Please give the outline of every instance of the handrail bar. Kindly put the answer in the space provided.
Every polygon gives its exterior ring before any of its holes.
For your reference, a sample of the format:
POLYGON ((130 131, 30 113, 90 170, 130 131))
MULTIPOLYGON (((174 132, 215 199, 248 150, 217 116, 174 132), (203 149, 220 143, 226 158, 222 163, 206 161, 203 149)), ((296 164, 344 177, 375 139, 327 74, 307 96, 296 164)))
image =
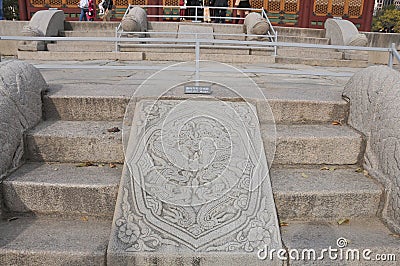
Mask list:
POLYGON ((156 34, 175 35, 196 35, 194 34, 201 35, 206 35, 221 36, 225 36, 244 37, 274 37, 274 35, 257 35, 253 34, 237 33, 217 33, 213 32, 207 33, 200 33, 180 32, 176 32, 178 31, 170 32, 155 32, 151 31, 143 32, 132 32, 124 31, 119 33, 128 34, 144 34, 149 35, 156 34))
MULTIPOLYGON (((215 9, 238 10, 261 13, 261 16, 264 17, 269 25, 270 30, 268 30, 267 34, 253 37, 268 37, 272 42, 277 41, 277 35, 263 7, 261 8, 249 8, 227 7, 203 6, 185 6, 151 5, 136 5, 143 8, 162 8, 185 9, 195 9, 195 15, 193 16, 188 15, 182 16, 185 18, 194 19, 196 23, 200 19, 206 19, 204 18, 213 19, 241 20, 245 19, 240 17, 235 17, 229 16, 231 17, 223 16, 225 17, 209 16, 203 16, 205 15, 199 16, 198 13, 198 9, 205 9, 203 8, 215 9)), ((166 15, 162 14, 160 15, 147 15, 147 17, 152 18, 182 18, 181 15, 166 15)), ((122 32, 127 33, 122 30, 121 32, 122 22, 122 20, 116 29, 115 37, 120 37, 121 33, 122 32)), ((134 5, 129 4, 125 12, 123 17, 125 17, 129 11, 134 5)), ((119 41, 115 41, 115 51, 118 51, 119 45, 119 41)), ((219 34, 219 36, 233 36, 231 35, 227 35, 219 34)), ((277 53, 277 47, 275 47, 275 56, 277 53)))
MULTIPOLYGON (((246 8, 230 7, 226 7, 204 6, 180 6, 156 5, 135 5, 143 8, 162 8, 181 9, 184 7, 184 9, 195 9, 196 11, 194 16, 186 15, 182 17, 187 18, 191 18, 195 19, 196 22, 200 17, 200 19, 205 18, 210 18, 217 19, 222 17, 210 16, 207 17, 203 16, 199 16, 197 10, 206 8, 213 9, 239 10, 254 12, 258 12, 262 13, 264 9, 262 8, 246 8)), ((183 16, 177 15, 167 15, 162 14, 158 15, 147 15, 147 17, 152 18, 180 18, 183 16)), ((222 18, 224 19, 233 20, 244 20, 244 18, 232 17, 228 17, 226 16, 222 18)), ((129 4, 125 12, 124 16, 128 13, 129 9, 133 7, 134 5, 129 4)), ((118 27, 118 30, 120 30, 121 22, 118 27)), ((266 13, 264 11, 265 15, 266 17, 266 13)), ((270 20, 267 17, 268 21, 270 20)))
MULTIPOLYGON (((213 48, 232 49, 239 50, 258 49, 270 49, 270 47, 268 46, 238 46, 218 45, 201 45, 201 48, 213 48)), ((131 44, 130 48, 131 47, 135 47, 156 48, 164 48, 164 47, 172 49, 170 45, 168 44, 154 44, 138 43, 134 43, 136 44, 131 44)), ((177 44, 172 48, 194 48, 197 46, 194 44, 177 44)))
POLYGON ((195 42, 204 43, 231 44, 253 45, 268 46, 292 47, 309 48, 334 49, 345 50, 371 51, 386 52, 391 52, 393 48, 373 47, 351 46, 329 45, 315 44, 297 43, 279 42, 257 41, 245 41, 231 40, 209 39, 189 39, 167 38, 127 38, 123 37, 119 38, 113 37, 42 37, 20 36, 0 36, 0 40, 17 40, 36 41, 91 41, 114 42, 118 41, 123 42, 157 42, 161 43, 163 42, 186 43, 197 43, 195 42))
MULTIPOLYGON (((125 17, 127 14, 131 6, 131 4, 129 4, 128 7, 125 12, 123 17, 125 17)), ((116 30, 118 32, 122 25, 122 21, 121 21, 118 26, 116 30)))
POLYGON ((394 43, 392 43, 390 49, 388 65, 389 67, 393 68, 394 60, 395 58, 400 64, 400 55, 397 50, 396 48, 396 44, 394 43))
POLYGON ((400 56, 399 52, 395 49, 391 50, 393 51, 393 54, 395 58, 396 58, 399 63, 400 63, 400 56))
POLYGON ((261 11, 264 9, 262 8, 247 8, 229 7, 224 7, 206 6, 182 6, 164 5, 129 5, 132 6, 138 6, 144 8, 174 8, 181 9, 182 7, 186 7, 183 9, 194 8, 198 8, 202 9, 206 7, 206 8, 215 9, 225 9, 240 10, 257 11, 261 11))
POLYGON ((275 35, 276 33, 271 22, 270 21, 264 8, 263 6, 262 11, 262 16, 265 17, 266 20, 270 27, 270 30, 267 32, 271 35, 275 35), (271 29, 272 33, 272 34, 269 32, 271 29))

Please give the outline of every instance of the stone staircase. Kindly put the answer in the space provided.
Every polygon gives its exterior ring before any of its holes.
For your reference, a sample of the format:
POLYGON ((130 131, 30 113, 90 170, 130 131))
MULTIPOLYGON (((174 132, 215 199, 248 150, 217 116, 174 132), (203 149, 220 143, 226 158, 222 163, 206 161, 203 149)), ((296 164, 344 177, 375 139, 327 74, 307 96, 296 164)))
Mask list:
MULTIPOLYGON (((349 67, 364 67, 368 66, 368 53, 361 51, 339 51, 335 49, 296 48, 280 48, 278 51, 278 55, 276 58, 276 63, 295 64, 302 64, 320 66, 349 67), (351 58, 348 54, 357 55, 351 58)), ((328 45, 330 40, 324 37, 326 31, 317 29, 304 29, 284 27, 277 27, 278 35, 278 42, 288 42, 312 44, 328 45)))
MULTIPOLYGON (((7 210, 7 218, 0 223, 0 265, 105 265, 107 247, 116 197, 124 159, 121 132, 108 132, 115 127, 121 129, 126 107, 135 89, 152 72, 116 70, 106 75, 101 71, 73 70, 63 73, 53 71, 42 71, 50 87, 43 99, 44 107, 44 121, 26 134, 26 163, 2 183, 3 200, 7 210)), ((364 150, 363 136, 346 125, 349 105, 340 97, 345 79, 322 78, 286 75, 257 75, 253 78, 265 93, 277 124, 277 141, 276 152, 270 173, 276 206, 281 225, 283 243, 287 249, 311 249, 336 248, 336 239, 343 237, 349 241, 348 248, 371 249, 373 254, 380 253, 400 254, 400 238, 389 231, 380 221, 379 217, 383 187, 370 177, 358 170, 364 150), (343 219, 344 223, 339 226, 338 221, 343 219)), ((257 106, 264 142, 268 144, 269 136, 265 133, 269 123, 263 112, 266 102, 259 99, 257 106)), ((367 265, 368 262, 322 261, 317 265, 367 265)), ((304 265, 304 261, 291 261, 289 265, 304 265)), ((154 265, 154 261, 147 261, 148 265, 154 265)), ((200 260, 196 265, 204 265, 200 260)), ((263 266, 269 261, 261 261, 263 266)))
MULTIPOLYGON (((118 45, 119 52, 115 53, 116 47, 115 43, 107 42, 85 42, 61 41, 47 44, 48 52, 34 52, 18 51, 18 59, 67 60, 79 60, 114 59, 129 61, 133 60, 168 61, 189 61, 194 60, 194 48, 184 47, 168 47, 162 46, 144 47, 137 43, 122 43, 118 45)), ((332 49, 298 48, 288 48, 282 47, 278 49, 278 56, 274 57, 274 48, 260 49, 242 49, 205 47, 201 49, 201 60, 212 60, 229 63, 273 63, 300 64, 341 67, 366 67, 368 63, 368 53, 362 52, 345 52, 332 49)), ((149 32, 176 32, 176 35, 166 34, 151 34, 150 37, 159 38, 184 38, 179 35, 182 27, 202 27, 210 29, 215 35, 215 39, 245 40, 245 36, 226 36, 222 34, 243 34, 245 26, 233 24, 216 24, 179 22, 149 22, 149 32)), ((115 37, 115 29, 119 23, 111 23, 93 22, 89 23, 75 22, 66 22, 64 31, 60 32, 59 36, 74 37, 115 37)), ((324 30, 281 27, 276 27, 279 42, 329 45, 329 39, 325 38, 324 30)))

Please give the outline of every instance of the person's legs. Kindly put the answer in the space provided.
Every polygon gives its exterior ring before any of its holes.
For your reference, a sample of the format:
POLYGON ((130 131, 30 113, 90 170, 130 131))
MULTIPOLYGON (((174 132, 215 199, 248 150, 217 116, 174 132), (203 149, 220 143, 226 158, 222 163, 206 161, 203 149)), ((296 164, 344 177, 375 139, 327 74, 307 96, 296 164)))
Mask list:
POLYGON ((112 16, 110 9, 106 17, 107 22, 108 20, 109 22, 111 18, 111 14, 112 16))
POLYGON ((110 10, 106 9, 104 15, 102 17, 103 21, 110 21, 111 14, 110 10))
POLYGON ((226 9, 221 9, 220 13, 221 11, 220 17, 221 15, 220 23, 225 23, 225 19, 224 19, 226 16, 226 9))
POLYGON ((81 13, 80 14, 79 21, 87 21, 86 13, 84 9, 82 7, 81 9, 81 13))
POLYGON ((220 15, 221 9, 215 9, 215 14, 216 12, 215 17, 216 15, 215 23, 219 23, 220 21, 220 15))

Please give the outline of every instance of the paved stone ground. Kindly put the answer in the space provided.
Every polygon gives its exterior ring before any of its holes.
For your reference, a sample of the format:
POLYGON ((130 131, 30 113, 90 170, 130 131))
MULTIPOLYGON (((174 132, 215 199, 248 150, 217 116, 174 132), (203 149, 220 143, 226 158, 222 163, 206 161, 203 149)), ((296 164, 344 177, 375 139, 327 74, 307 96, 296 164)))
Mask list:
MULTIPOLYGON (((28 61, 38 67, 51 88, 52 93, 65 95, 86 96, 94 95, 99 96, 127 96, 132 95, 139 85, 153 74, 163 68, 175 64, 168 62, 131 61, 127 62, 94 60, 85 62, 75 61, 60 61, 56 62, 28 61), (79 84, 85 84, 84 88, 79 84)), ((301 65, 275 64, 242 64, 233 66, 242 70, 257 83, 268 99, 281 98, 307 100, 340 100, 342 87, 354 73, 361 69, 354 68, 320 67, 301 65), (282 85, 286 86, 282 92, 282 85)), ((213 65, 208 77, 215 75, 223 82, 235 78, 235 75, 222 74, 220 65, 213 65)), ((187 68, 175 72, 174 75, 194 78, 194 71, 187 68)), ((11 59, 3 58, 3 62, 11 59)))

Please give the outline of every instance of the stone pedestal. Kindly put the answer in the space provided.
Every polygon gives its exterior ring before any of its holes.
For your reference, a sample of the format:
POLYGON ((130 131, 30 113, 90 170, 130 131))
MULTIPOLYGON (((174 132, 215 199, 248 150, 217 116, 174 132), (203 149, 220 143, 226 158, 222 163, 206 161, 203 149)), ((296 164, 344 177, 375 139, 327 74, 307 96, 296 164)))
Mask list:
POLYGON ((0 64, 0 123, 7 126, 0 128, 0 179, 7 174, 9 170, 18 167, 24 151, 23 135, 26 131, 34 126, 40 121, 42 114, 42 109, 41 92, 47 89, 47 85, 40 72, 31 65, 21 61, 8 61, 0 64))
MULTIPOLYGON (((267 21, 258 13, 251 13, 246 16, 244 23, 246 29, 246 33, 250 35, 266 35, 268 32, 270 27, 267 21)), ((247 37, 247 40, 266 40, 266 37, 256 36, 250 36, 252 37, 247 37)))
POLYGON ((147 30, 147 15, 145 10, 138 6, 134 6, 129 10, 128 14, 125 15, 121 22, 121 24, 123 31, 128 32, 146 32, 147 30))
MULTIPOLYGON (((64 29, 64 21, 65 19, 63 10, 41 10, 36 12, 32 18, 29 22, 29 25, 24 27, 23 32, 23 36, 38 37, 51 37, 58 36, 59 31, 64 29)), ((46 43, 43 41, 20 41, 18 44, 18 50, 23 51, 42 51, 46 50, 46 43)))

